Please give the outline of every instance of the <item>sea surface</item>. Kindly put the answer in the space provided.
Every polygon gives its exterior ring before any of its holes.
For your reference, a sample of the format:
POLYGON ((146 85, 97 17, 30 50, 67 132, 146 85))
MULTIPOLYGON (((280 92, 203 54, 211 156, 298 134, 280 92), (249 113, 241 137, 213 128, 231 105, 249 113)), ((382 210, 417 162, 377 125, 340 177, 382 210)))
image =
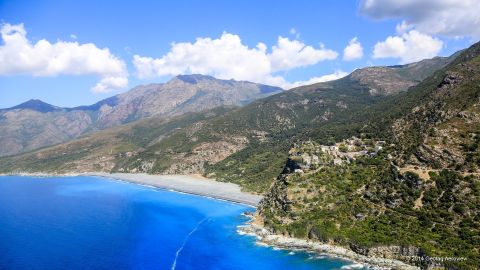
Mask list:
POLYGON ((174 192, 102 178, 90 177, 51 177, 45 178, 6 176, 0 178, 0 269, 70 269, 190 269, 194 270, 209 269, 227 270, 240 269, 254 270, 259 269, 358 269, 362 267, 340 259, 310 254, 298 251, 294 252, 256 245, 254 237, 238 235, 236 229, 247 220, 241 214, 246 211, 254 211, 251 207, 234 203, 174 192))

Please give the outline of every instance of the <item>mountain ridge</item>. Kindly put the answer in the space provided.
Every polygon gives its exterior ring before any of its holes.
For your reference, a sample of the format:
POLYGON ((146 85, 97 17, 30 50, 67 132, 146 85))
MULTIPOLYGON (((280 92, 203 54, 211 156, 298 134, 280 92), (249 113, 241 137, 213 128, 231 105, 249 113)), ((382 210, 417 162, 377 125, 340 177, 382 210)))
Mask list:
POLYGON ((3 111, 12 110, 29 109, 34 110, 40 112, 51 112, 59 110, 63 109, 62 108, 47 103, 39 99, 31 99, 29 100, 24 102, 18 105, 8 108, 2 109, 0 109, 0 111, 5 110, 3 111))
POLYGON ((39 100, 31 100, 16 106, 5 109, 0 109, 0 146, 0 156, 11 155, 35 149, 68 141, 86 133, 105 129, 148 117, 163 117, 168 118, 191 112, 199 112, 217 107, 228 106, 243 106, 259 98, 283 91, 281 88, 243 81, 221 80, 208 76, 198 75, 182 75, 183 81, 178 76, 165 83, 158 84, 140 85, 126 92, 100 101, 94 104, 69 108, 63 108, 51 105, 39 100), (195 80, 195 84, 184 82, 188 78, 195 80))
MULTIPOLYGON (((116 165, 101 168, 101 170, 123 172, 170 173, 205 173, 222 181, 236 182, 249 189, 264 192, 281 170, 289 148, 293 142, 311 132, 315 126, 322 126, 343 115, 348 115, 350 111, 370 106, 406 90, 403 89, 383 95, 371 94, 371 87, 348 76, 339 80, 295 88, 251 103, 245 107, 233 110, 197 124, 193 127, 185 127, 174 131, 166 136, 139 147, 134 156, 118 158, 115 154, 111 157, 116 165), (201 152, 213 153, 224 146, 220 159, 201 158, 201 152), (262 188, 257 190, 261 182, 262 188)), ((437 58, 433 60, 427 60, 418 63, 436 63, 439 69, 452 58, 437 58)), ((88 165, 86 161, 78 160, 69 169, 79 170, 88 165)), ((143 87, 137 94, 148 96, 148 88, 143 87)), ((178 82, 179 78, 173 78, 172 85, 178 82)), ((50 156, 48 148, 41 151, 50 156)), ((390 78, 381 75, 381 80, 390 78)), ((403 71, 400 67, 393 71, 403 71)), ((229 84, 233 81, 221 81, 229 84)), ((55 147, 50 149, 55 153, 55 147)), ((200 77, 208 79, 212 77, 200 77)))

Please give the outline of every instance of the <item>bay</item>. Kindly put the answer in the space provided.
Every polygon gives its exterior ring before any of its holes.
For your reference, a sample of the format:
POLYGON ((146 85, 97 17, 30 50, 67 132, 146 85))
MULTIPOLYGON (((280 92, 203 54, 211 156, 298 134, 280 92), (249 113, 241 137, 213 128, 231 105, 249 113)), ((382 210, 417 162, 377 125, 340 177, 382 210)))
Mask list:
POLYGON ((293 252, 256 245, 254 237, 237 234, 237 227, 247 222, 242 212, 255 210, 251 207, 239 204, 101 178, 84 176, 68 177, 36 177, 2 176, 0 180, 0 269, 196 269, 252 269, 350 269, 356 266, 351 262, 326 256, 319 256, 303 252, 293 252))

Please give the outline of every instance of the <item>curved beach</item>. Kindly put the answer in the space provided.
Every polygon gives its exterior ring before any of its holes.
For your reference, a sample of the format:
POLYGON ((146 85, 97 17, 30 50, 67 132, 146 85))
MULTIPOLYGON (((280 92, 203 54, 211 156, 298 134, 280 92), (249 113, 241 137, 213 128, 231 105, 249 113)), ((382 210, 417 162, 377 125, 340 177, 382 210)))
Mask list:
POLYGON ((159 188, 181 192, 230 201, 256 207, 262 198, 262 196, 257 195, 241 191, 240 187, 238 185, 231 183, 221 182, 195 175, 160 175, 140 174, 118 173, 88 173, 88 175, 110 178, 159 188))

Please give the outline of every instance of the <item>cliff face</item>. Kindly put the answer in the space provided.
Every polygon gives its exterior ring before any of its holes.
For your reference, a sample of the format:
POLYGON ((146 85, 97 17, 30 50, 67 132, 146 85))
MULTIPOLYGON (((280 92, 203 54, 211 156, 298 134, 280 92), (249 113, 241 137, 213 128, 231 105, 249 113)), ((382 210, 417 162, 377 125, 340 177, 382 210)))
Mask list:
POLYGON ((363 247, 349 242, 349 248, 356 253, 361 255, 375 257, 383 258, 400 260, 410 262, 412 257, 423 257, 427 255, 421 250, 417 247, 413 246, 409 246, 391 245, 385 246, 363 247))

